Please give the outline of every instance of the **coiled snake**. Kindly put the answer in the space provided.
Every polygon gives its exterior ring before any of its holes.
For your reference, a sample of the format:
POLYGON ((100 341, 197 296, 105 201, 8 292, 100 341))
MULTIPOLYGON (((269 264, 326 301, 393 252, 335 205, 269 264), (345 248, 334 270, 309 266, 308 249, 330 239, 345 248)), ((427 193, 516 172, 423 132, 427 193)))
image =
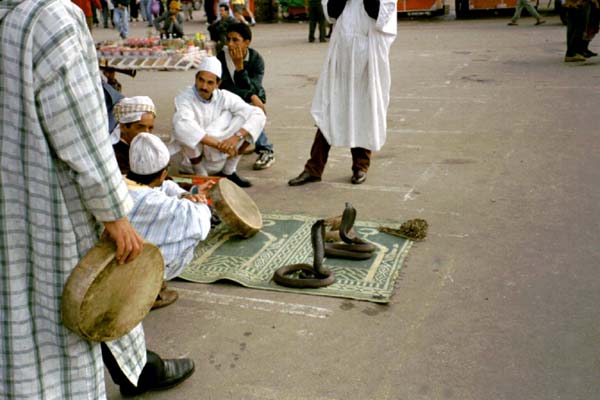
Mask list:
POLYGON ((313 265, 303 263, 284 266, 275 271, 273 279, 276 283, 284 286, 298 288, 317 288, 331 285, 335 280, 334 273, 323 265, 324 256, 362 260, 370 258, 375 250, 375 246, 359 237, 355 233, 352 229, 356 216, 356 210, 347 202, 342 216, 339 231, 340 238, 345 243, 325 243, 325 221, 321 219, 315 222, 311 229, 311 239, 313 250, 313 265))
POLYGON ((325 233, 325 225, 324 220, 320 219, 314 223, 311 229, 311 239, 313 250, 313 265, 304 263, 288 265, 280 268, 275 271, 273 278, 275 282, 283 286, 298 288, 315 288, 324 287, 332 284, 335 280, 334 273, 323 265, 323 261, 325 253, 324 239, 325 233), (297 273, 297 277, 291 276, 297 273))
POLYGON ((372 256, 375 249, 374 245, 357 236, 352 229, 356 218, 357 213, 355 209, 350 203, 346 203, 339 228, 339 233, 340 239, 345 243, 325 243, 325 256, 330 257, 335 257, 359 260, 363 260, 368 259, 372 256))

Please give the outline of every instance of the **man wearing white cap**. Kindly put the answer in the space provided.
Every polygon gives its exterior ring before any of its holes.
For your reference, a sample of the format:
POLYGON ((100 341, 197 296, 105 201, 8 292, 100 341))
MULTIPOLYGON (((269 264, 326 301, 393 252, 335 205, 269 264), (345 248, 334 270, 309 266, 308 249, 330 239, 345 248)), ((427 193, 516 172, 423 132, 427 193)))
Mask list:
POLYGON ((230 92, 218 89, 222 72, 222 65, 216 57, 206 57, 202 62, 195 76, 195 84, 185 89, 176 96, 175 101, 176 111, 173 118, 174 130, 173 139, 174 151, 182 150, 184 155, 189 158, 197 175, 220 175, 226 177, 241 187, 250 187, 251 183, 237 175, 236 170, 241 156, 238 151, 244 142, 253 143, 261 133, 266 123, 266 116, 260 108, 248 104, 238 96, 230 92))
POLYGON ((111 138, 115 154, 121 173, 126 175, 129 170, 129 151, 130 143, 137 134, 141 132, 152 132, 154 127, 154 122, 156 115, 155 105, 150 97, 146 96, 136 96, 122 98, 113 108, 113 112, 115 119, 119 124, 111 133, 111 138))
POLYGON ((165 280, 170 280, 178 276, 193 257, 193 251, 198 242, 205 239, 210 229, 211 212, 207 205, 206 192, 213 183, 203 186, 199 194, 190 194, 170 180, 166 180, 170 157, 169 150, 159 137, 148 133, 139 133, 133 140, 130 147, 130 169, 126 180, 130 194, 134 200, 134 206, 129 216, 132 225, 143 238, 159 247, 165 262, 165 280))

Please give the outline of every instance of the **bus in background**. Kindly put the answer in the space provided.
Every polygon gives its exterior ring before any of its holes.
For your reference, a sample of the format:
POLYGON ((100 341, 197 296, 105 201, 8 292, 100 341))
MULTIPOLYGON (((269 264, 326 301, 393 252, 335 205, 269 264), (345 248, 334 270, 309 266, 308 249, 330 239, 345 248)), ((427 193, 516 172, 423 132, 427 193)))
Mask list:
POLYGON ((440 15, 444 15, 448 14, 449 10, 449 6, 445 6, 444 0, 398 0, 397 7, 397 11, 400 13, 405 13, 411 15, 427 15, 431 16, 440 15))
POLYGON ((455 0, 455 10, 457 19, 461 19, 468 18, 470 10, 491 10, 508 9, 512 9, 516 8, 517 0, 455 0))
MULTIPOLYGON (((448 14, 449 10, 449 6, 445 4, 445 0, 398 0, 397 7, 398 13, 413 15, 427 15, 431 16, 448 14)), ((304 0, 279 0, 279 4, 281 8, 281 17, 288 19, 300 19, 307 18, 304 0)))

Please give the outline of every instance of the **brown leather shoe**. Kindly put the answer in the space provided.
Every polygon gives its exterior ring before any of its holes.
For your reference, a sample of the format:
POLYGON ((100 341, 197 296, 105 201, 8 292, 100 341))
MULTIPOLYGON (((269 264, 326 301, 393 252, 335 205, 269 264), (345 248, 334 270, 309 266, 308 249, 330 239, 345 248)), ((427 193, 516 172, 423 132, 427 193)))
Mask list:
POLYGON ((289 186, 297 186, 302 185, 313 182, 317 182, 322 181, 320 177, 313 176, 308 173, 309 172, 303 171, 299 176, 288 181, 289 186))
POLYGON ((178 292, 172 289, 167 288, 166 283, 164 283, 151 309, 153 310, 160 308, 165 307, 175 302, 178 298, 178 292))
POLYGON ((352 177, 351 180, 352 184, 359 184, 363 183, 366 179, 367 174, 365 173, 367 172, 359 170, 354 172, 352 177))

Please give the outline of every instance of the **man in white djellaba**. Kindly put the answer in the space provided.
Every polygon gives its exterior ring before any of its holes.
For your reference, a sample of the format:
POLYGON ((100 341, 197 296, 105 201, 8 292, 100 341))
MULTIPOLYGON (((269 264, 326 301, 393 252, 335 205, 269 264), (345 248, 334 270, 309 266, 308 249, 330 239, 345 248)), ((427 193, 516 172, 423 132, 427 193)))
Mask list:
POLYGON ((195 76, 195 84, 183 90, 175 98, 176 111, 173 117, 174 130, 170 148, 172 155, 180 151, 191 161, 194 172, 198 175, 222 175, 241 187, 250 187, 251 183, 237 174, 236 169, 241 157, 240 151, 244 143, 254 143, 266 124, 266 116, 260 108, 248 104, 236 94, 218 88, 221 80, 222 68, 220 61, 215 57, 205 57, 195 76))
POLYGON ((335 24, 331 38, 327 56, 317 85, 311 109, 311 113, 318 128, 313 142, 309 159, 306 163, 302 173, 288 182, 291 187, 320 181, 325 167, 331 146, 351 148, 352 158, 352 184, 360 184, 365 181, 370 164, 371 152, 380 150, 385 143, 386 135, 386 117, 389 100, 390 81, 389 51, 397 33, 397 0, 323 0, 323 7, 328 21, 335 24))

